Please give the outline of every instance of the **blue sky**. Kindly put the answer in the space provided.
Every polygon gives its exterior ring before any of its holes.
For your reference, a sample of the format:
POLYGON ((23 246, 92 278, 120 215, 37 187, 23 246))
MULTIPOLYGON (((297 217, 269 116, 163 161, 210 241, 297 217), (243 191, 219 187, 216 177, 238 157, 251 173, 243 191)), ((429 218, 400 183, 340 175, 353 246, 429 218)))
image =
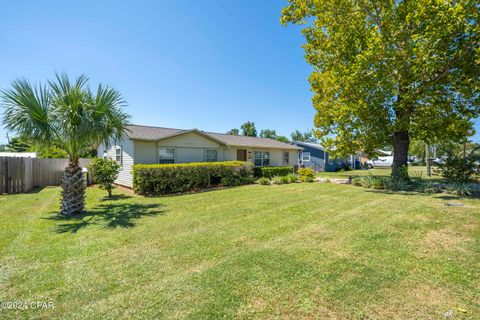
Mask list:
MULTIPOLYGON (((178 0, 148 1, 5 1, 0 12, 0 89, 6 89, 14 78, 23 77, 35 81, 42 81, 53 76, 55 71, 64 71, 73 76, 85 72, 95 84, 98 80, 119 89, 130 104, 126 110, 132 117, 132 123, 182 128, 197 128, 210 131, 224 132, 246 121, 254 121, 258 129, 276 129, 278 133, 289 136, 294 129, 307 130, 312 127, 314 112, 310 99, 311 94, 307 78, 312 68, 304 61, 300 28, 296 26, 283 27, 279 22, 280 12, 286 1, 268 0, 236 0, 196 1, 178 0)), ((0 127, 0 143, 6 142, 6 131, 0 127)))

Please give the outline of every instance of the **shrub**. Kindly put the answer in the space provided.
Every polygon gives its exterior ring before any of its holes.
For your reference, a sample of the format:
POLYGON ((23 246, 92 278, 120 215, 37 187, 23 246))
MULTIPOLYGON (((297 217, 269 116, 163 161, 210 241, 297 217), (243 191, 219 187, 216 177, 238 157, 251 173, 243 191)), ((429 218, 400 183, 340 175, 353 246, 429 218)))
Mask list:
POLYGON ((421 183, 419 187, 417 187, 417 190, 426 194, 434 194, 442 191, 433 183, 429 181, 427 181, 422 183, 421 183))
POLYGON ((232 186, 253 183, 253 169, 251 163, 236 161, 228 161, 224 162, 206 162, 179 164, 161 164, 145 165, 141 164, 133 166, 133 184, 135 192, 141 194, 166 194, 179 193, 198 190, 221 185, 226 186, 232 186))
POLYGON ((263 177, 257 180, 257 182, 261 185, 270 185, 271 183, 270 179, 263 177))
POLYGON ((271 179, 271 183, 273 184, 280 185, 284 183, 280 176, 275 176, 271 179))
POLYGON ((474 151, 464 157, 461 155, 450 152, 447 158, 443 164, 439 164, 439 171, 442 176, 450 182, 457 183, 466 183, 470 181, 472 177, 478 169, 478 156, 474 151))
POLYGON ((385 178, 376 176, 369 174, 369 175, 352 179, 352 184, 356 186, 360 186, 365 188, 376 189, 388 189, 389 183, 389 178, 385 178))
POLYGON ((290 183, 296 183, 300 181, 300 178, 298 174, 292 173, 286 176, 287 177, 288 177, 290 183))
POLYGON ((409 183, 405 180, 396 180, 389 178, 384 178, 383 181, 383 188, 386 189, 394 191, 398 191, 405 190, 409 189, 409 183))
POLYGON ((297 171, 298 175, 299 174, 301 182, 308 182, 310 181, 306 181, 311 179, 313 181, 315 175, 313 169, 309 168, 302 168, 297 171))
POLYGON ((120 169, 120 165, 116 161, 109 159, 95 158, 88 166, 89 171, 92 175, 95 183, 99 184, 102 189, 107 190, 109 198, 112 196, 112 189, 114 188, 113 184, 118 175, 120 169))
POLYGON ((287 176, 281 176, 280 179, 281 180, 283 184, 289 184, 291 182, 289 176, 288 178, 288 174, 287 176))
POLYGON ((352 179, 352 185, 357 186, 363 186, 363 183, 362 178, 358 177, 356 177, 352 179))
POLYGON ((473 188, 468 184, 464 183, 454 183, 447 185, 447 186, 445 191, 449 194, 451 194, 463 197, 471 197, 474 192, 473 188))
POLYGON ((285 176, 293 172, 293 168, 288 166, 274 166, 270 167, 255 167, 254 170, 254 175, 259 178, 262 177, 271 178, 275 176, 285 176))

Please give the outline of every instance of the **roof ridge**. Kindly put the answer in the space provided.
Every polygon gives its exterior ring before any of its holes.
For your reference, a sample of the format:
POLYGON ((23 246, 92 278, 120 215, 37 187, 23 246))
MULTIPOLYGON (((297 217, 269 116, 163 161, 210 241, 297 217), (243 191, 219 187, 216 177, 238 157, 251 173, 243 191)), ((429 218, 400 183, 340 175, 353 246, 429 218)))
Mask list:
POLYGON ((190 130, 194 130, 192 129, 183 129, 167 127, 154 126, 150 125, 131 124, 127 125, 130 126, 144 127, 153 128, 164 129, 179 130, 183 130, 181 131, 190 130))
POLYGON ((238 135, 234 135, 226 133, 220 133, 204 131, 204 132, 208 133, 224 135, 231 136, 235 136, 247 138, 265 139, 268 140, 281 142, 283 142, 275 139, 262 137, 252 136, 238 135))

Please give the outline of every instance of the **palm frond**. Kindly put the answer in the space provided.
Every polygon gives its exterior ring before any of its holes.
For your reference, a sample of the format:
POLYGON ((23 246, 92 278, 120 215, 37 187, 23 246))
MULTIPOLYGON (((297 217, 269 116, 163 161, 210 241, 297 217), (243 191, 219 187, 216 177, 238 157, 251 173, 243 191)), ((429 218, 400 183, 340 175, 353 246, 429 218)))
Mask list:
POLYGON ((50 117, 50 89, 45 85, 40 85, 36 86, 24 79, 20 79, 12 82, 11 89, 2 91, 1 99, 1 103, 4 109, 2 118, 2 122, 6 129, 34 139, 41 144, 48 144, 48 141, 52 139, 52 132, 54 128, 52 125, 50 117))
POLYGON ((24 80, 17 80, 12 83, 12 88, 3 92, 2 103, 5 108, 3 122, 7 129, 34 138, 37 142, 47 145, 55 145, 60 147, 68 153, 71 160, 77 160, 80 154, 103 142, 107 143, 111 140, 119 140, 125 131, 130 117, 121 110, 126 104, 121 94, 116 90, 107 86, 99 85, 95 93, 88 86, 88 77, 82 74, 73 81, 64 73, 56 73, 55 79, 37 87, 24 80))

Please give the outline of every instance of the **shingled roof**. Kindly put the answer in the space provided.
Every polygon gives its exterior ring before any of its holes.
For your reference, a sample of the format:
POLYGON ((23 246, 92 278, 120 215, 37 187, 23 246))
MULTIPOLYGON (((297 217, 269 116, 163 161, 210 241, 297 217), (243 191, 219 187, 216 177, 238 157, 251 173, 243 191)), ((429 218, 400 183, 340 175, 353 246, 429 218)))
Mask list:
POLYGON ((190 130, 159 127, 138 125, 131 125, 127 127, 127 135, 130 139, 156 141, 190 132, 194 132, 228 146, 251 147, 283 149, 291 149, 302 150, 302 148, 297 146, 271 139, 254 137, 230 135, 226 134, 202 131, 197 129, 188 129, 190 130))

